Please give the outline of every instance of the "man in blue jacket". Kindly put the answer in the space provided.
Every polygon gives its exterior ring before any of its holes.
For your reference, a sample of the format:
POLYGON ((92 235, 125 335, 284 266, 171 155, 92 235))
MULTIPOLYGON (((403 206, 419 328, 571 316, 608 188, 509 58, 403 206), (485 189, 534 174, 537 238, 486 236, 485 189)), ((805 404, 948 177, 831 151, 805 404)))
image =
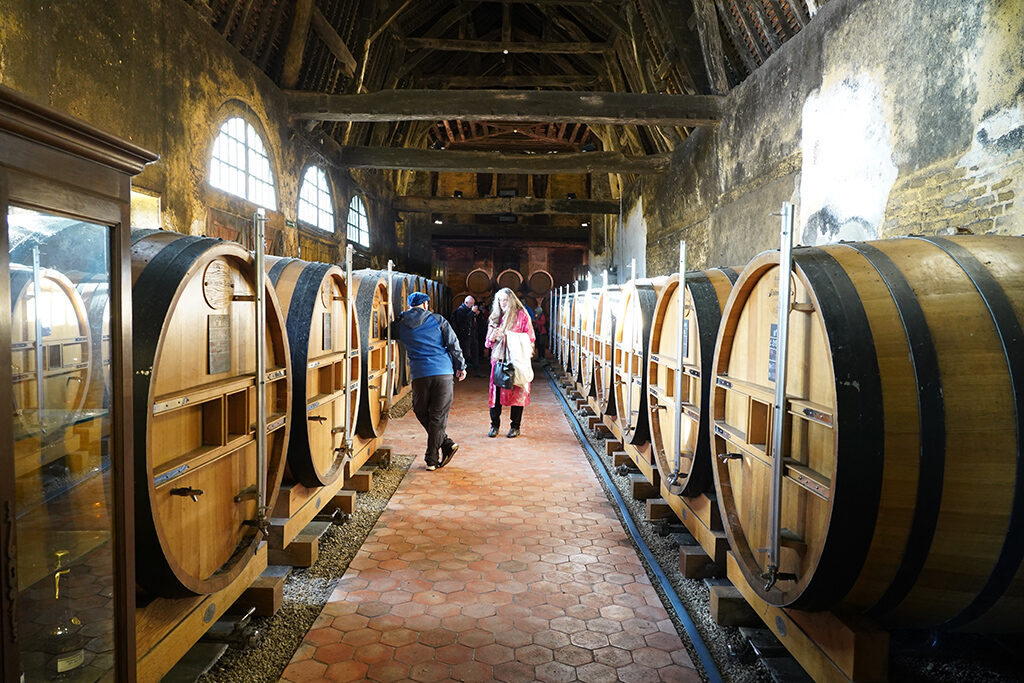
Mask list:
POLYGON ((460 446, 446 435, 446 425, 453 398, 453 374, 461 382, 466 376, 466 366, 457 337, 450 325, 442 316, 428 311, 429 295, 416 291, 407 297, 408 310, 401 314, 392 327, 394 336, 405 346, 412 380, 413 410, 418 420, 427 432, 426 471, 433 471, 448 464, 460 446))

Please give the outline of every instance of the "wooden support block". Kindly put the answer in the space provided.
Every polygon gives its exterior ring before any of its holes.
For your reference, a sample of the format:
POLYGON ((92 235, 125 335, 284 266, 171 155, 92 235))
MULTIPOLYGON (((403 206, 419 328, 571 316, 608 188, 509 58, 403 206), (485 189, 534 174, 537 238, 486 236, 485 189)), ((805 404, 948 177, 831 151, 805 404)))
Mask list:
POLYGON ((624 464, 627 464, 632 462, 628 455, 625 451, 620 450, 612 453, 612 458, 613 466, 617 468, 618 467, 624 464))
POLYGON ((758 624, 760 620, 757 614, 746 601, 742 593, 734 585, 717 585, 710 588, 710 610, 711 616, 715 623, 721 626, 749 626, 758 624))
POLYGON ((318 558, 319 539, 331 524, 327 522, 310 522, 295 538, 292 542, 282 549, 271 549, 269 555, 269 563, 277 565, 286 565, 300 567, 311 567, 318 558))
POLYGON ((617 451, 622 451, 623 449, 622 443, 620 441, 613 439, 605 439, 605 448, 606 456, 611 456, 617 451))
POLYGON ((646 517, 647 521, 653 521, 667 518, 674 517, 674 513, 672 512, 671 508, 663 498, 651 498, 646 501, 646 517))
POLYGON ((291 570, 291 566, 282 566, 272 565, 259 576, 249 588, 245 590, 231 608, 231 612, 244 612, 251 608, 255 608, 255 616, 272 617, 279 610, 283 603, 283 587, 286 579, 291 570))
POLYGON ((343 488, 347 490, 359 492, 368 492, 372 487, 373 470, 364 467, 347 478, 343 488))
POLYGON ((631 489, 631 493, 634 499, 639 500, 646 500, 652 498, 657 497, 658 493, 658 489, 648 481, 643 474, 635 473, 629 475, 631 489))
POLYGON ((353 490, 341 490, 331 500, 330 505, 337 507, 347 514, 354 514, 357 500, 357 492, 353 490))
POLYGON ((889 640, 888 633, 860 620, 846 618, 827 612, 814 613, 783 609, 764 602, 747 583, 734 555, 730 552, 727 556, 727 572, 730 579, 765 624, 811 677, 815 681, 826 683, 851 681, 880 682, 888 680, 889 640))
POLYGON ((678 564, 680 571, 685 578, 696 579, 701 579, 714 576, 720 576, 724 574, 724 566, 720 563, 716 563, 710 555, 699 545, 680 545, 679 550, 679 560, 678 564))
POLYGON ((178 599, 158 598, 136 610, 136 670, 138 681, 159 681, 178 662, 209 628, 210 624, 220 617, 247 587, 251 585, 267 567, 267 543, 262 543, 257 551, 237 578, 221 591, 209 595, 178 599))

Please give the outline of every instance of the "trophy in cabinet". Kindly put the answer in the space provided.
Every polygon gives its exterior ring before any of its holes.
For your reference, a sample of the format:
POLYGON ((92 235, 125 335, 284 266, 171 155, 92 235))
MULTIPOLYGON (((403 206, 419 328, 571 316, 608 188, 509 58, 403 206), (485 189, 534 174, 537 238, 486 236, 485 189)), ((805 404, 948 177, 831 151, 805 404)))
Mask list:
POLYGON ((68 588, 68 576, 71 570, 63 565, 64 560, 68 553, 65 549, 56 552, 56 568, 54 574, 55 604, 56 620, 48 631, 46 639, 47 665, 46 669, 48 678, 55 679, 82 666, 85 658, 84 647, 85 640, 81 632, 82 627, 81 622, 71 609, 71 600, 68 588), (64 578, 64 590, 62 595, 62 578, 64 578))

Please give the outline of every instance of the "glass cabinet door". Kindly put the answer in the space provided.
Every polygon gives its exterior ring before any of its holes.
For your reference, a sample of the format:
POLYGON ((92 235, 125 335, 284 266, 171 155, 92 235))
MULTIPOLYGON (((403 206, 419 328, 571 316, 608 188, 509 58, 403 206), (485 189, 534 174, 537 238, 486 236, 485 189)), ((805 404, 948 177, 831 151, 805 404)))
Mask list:
POLYGON ((114 602, 111 456, 110 227, 14 207, 8 209, 13 413, 13 449, 16 533, 18 541, 17 575, 20 660, 26 681, 58 680, 79 681, 114 680, 114 602))

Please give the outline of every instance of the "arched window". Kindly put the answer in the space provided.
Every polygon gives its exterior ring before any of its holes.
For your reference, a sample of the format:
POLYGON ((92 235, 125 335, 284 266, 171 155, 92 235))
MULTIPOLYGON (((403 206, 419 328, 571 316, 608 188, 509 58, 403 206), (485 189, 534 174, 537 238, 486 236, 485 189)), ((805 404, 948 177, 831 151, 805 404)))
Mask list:
POLYGON ((299 197, 298 212, 299 220, 323 230, 334 232, 334 217, 330 191, 326 174, 319 167, 311 166, 305 171, 299 197))
POLYGON ((367 214, 364 203, 358 195, 354 195, 350 203, 347 220, 347 239, 364 247, 369 247, 369 232, 367 214))
POLYGON ((235 117, 226 121, 221 127, 214 144, 210 170, 210 182, 212 186, 248 200, 258 205, 276 211, 274 183, 269 161, 263 141, 253 126, 240 117, 235 117))

